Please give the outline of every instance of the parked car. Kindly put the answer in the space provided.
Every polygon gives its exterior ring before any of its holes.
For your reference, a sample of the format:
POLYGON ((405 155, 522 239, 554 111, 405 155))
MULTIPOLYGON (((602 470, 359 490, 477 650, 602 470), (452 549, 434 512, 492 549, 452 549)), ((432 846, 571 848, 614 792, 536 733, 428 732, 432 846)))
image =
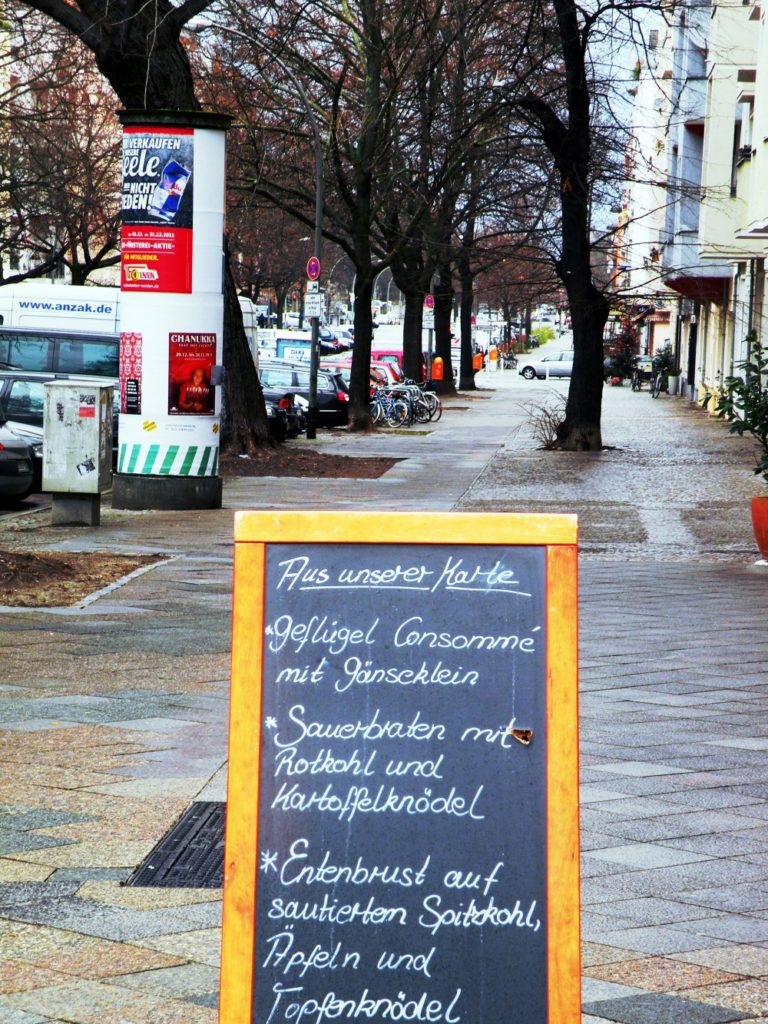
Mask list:
POLYGON ((35 454, 30 444, 9 429, 5 422, 3 410, 0 405, 0 506, 6 507, 17 503, 25 498, 34 490, 35 476, 34 468, 35 454))
POLYGON ((305 403, 301 396, 291 393, 282 396, 276 403, 285 417, 285 437, 292 438, 304 432, 306 428, 306 421, 304 409, 305 403))
POLYGON ((627 377, 631 375, 633 369, 638 368, 645 369, 645 363, 649 364, 647 369, 651 369, 650 364, 652 361, 652 357, 640 355, 613 354, 605 357, 603 365, 603 376, 606 381, 612 377, 619 376, 627 377))
POLYGON ((114 387, 113 412, 113 467, 117 464, 117 422, 119 410, 119 385, 116 379, 73 374, 19 370, 0 370, 0 404, 7 419, 7 425, 16 434, 32 446, 35 454, 35 486, 40 487, 42 478, 42 468, 45 383, 52 381, 80 381, 89 387, 96 384, 109 385, 114 387))
POLYGON ((271 436, 278 441, 284 441, 288 435, 288 418, 285 410, 277 402, 269 400, 265 398, 265 404, 267 415, 268 424, 271 436))
POLYGON ((526 379, 531 380, 535 378, 542 379, 548 377, 570 377, 572 373, 573 361, 573 351, 562 351, 548 354, 539 359, 532 359, 528 357, 521 357, 518 363, 518 373, 526 379))
POLYGON ((336 328, 322 327, 319 328, 320 353, 333 352, 344 352, 350 347, 339 338, 336 328))
MULTIPOLYGON (((265 398, 278 402, 288 394, 297 394, 307 400, 309 396, 310 371, 307 363, 300 364, 281 361, 272 361, 262 360, 258 370, 265 398)), ((348 410, 349 394, 347 385, 339 374, 331 370, 319 369, 317 381, 318 426, 327 427, 346 425, 348 421, 348 410)))
MULTIPOLYGON (((403 354, 402 349, 391 349, 373 348, 371 355, 372 360, 382 362, 389 362, 402 379, 404 377, 403 364, 403 354)), ((422 380, 426 380, 426 354, 422 352, 422 380)))
MULTIPOLYGON (((372 360, 370 365, 371 385, 378 385, 391 386, 401 382, 402 377, 396 364, 386 361, 378 361, 372 360)), ((351 355, 343 355, 339 357, 324 359, 321 364, 324 368, 328 368, 340 373, 344 380, 349 385, 352 361, 351 355)))

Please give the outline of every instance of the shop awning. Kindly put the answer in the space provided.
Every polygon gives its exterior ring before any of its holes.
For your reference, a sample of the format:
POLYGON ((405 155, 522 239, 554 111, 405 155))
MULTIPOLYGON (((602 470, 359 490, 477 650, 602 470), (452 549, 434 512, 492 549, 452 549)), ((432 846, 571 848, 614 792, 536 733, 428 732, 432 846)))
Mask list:
POLYGON ((721 304, 724 300, 724 284, 729 278, 717 276, 697 276, 681 275, 676 277, 665 278, 664 282, 666 286, 686 297, 698 302, 711 302, 721 304))

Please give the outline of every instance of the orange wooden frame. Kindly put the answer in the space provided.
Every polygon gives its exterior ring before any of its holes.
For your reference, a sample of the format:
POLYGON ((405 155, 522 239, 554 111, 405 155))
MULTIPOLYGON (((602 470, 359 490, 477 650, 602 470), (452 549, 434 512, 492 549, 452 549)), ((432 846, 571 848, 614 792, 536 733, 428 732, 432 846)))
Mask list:
POLYGON ((261 733, 263 626, 266 545, 272 543, 303 543, 532 545, 546 547, 547 812, 547 964, 548 1020, 539 1024, 579 1024, 581 1019, 578 782, 578 642, 577 524, 575 516, 518 514, 341 512, 327 513, 311 512, 236 512, 232 668, 230 708, 228 785, 219 1024, 252 1024, 258 843, 259 762, 261 733))

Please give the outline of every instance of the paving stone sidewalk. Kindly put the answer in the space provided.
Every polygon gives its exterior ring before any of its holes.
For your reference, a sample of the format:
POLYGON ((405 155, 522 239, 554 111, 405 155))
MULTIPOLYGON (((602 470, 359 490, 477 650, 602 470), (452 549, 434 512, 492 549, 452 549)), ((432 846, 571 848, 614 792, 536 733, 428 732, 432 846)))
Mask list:
POLYGON ((217 1004, 220 904, 218 890, 130 889, 120 884, 192 801, 224 799, 227 718, 232 510, 239 507, 306 507, 327 514, 352 508, 577 510, 582 521, 581 610, 583 926, 584 1020, 643 1024, 768 1022, 768 676, 765 625, 768 606, 768 568, 756 566, 746 504, 759 485, 750 474, 750 447, 680 400, 606 389, 606 440, 617 448, 591 457, 536 452, 522 403, 564 391, 564 385, 528 385, 512 375, 487 376, 482 395, 454 398, 437 428, 408 434, 326 437, 318 447, 343 454, 395 454, 403 460, 379 481, 240 479, 227 483, 224 510, 197 514, 105 512, 100 530, 52 530, 43 513, 0 524, 28 546, 68 550, 163 551, 170 560, 80 609, 0 613, 3 656, 0 682, 0 1024, 104 1024, 214 1024, 217 1004))

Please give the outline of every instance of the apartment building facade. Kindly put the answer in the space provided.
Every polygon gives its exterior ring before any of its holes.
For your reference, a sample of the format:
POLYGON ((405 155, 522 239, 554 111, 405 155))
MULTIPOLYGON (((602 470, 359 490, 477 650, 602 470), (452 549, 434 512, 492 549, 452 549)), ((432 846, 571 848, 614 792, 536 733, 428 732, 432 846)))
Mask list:
MULTIPOLYGON (((768 179, 768 12, 751 0, 687 0, 666 10, 671 56, 671 76, 668 87, 663 78, 656 83, 656 104, 668 104, 664 221, 655 244, 648 238, 646 260, 660 250, 661 278, 669 292, 670 337, 683 373, 683 395, 699 401, 708 393, 717 391, 746 355, 746 338, 754 331, 768 345, 768 329, 765 290, 765 268, 768 257, 768 192, 762 184, 768 179)), ((643 259, 641 244, 635 259, 643 259)))
POLYGON ((642 60, 638 59, 632 73, 633 85, 627 90, 632 99, 633 114, 628 132, 624 166, 625 173, 614 246, 612 275, 614 288, 621 294, 625 316, 632 322, 641 354, 652 353, 670 341, 672 296, 663 279, 661 256, 668 200, 666 174, 666 133, 672 109, 672 29, 659 18, 647 34, 642 60))

